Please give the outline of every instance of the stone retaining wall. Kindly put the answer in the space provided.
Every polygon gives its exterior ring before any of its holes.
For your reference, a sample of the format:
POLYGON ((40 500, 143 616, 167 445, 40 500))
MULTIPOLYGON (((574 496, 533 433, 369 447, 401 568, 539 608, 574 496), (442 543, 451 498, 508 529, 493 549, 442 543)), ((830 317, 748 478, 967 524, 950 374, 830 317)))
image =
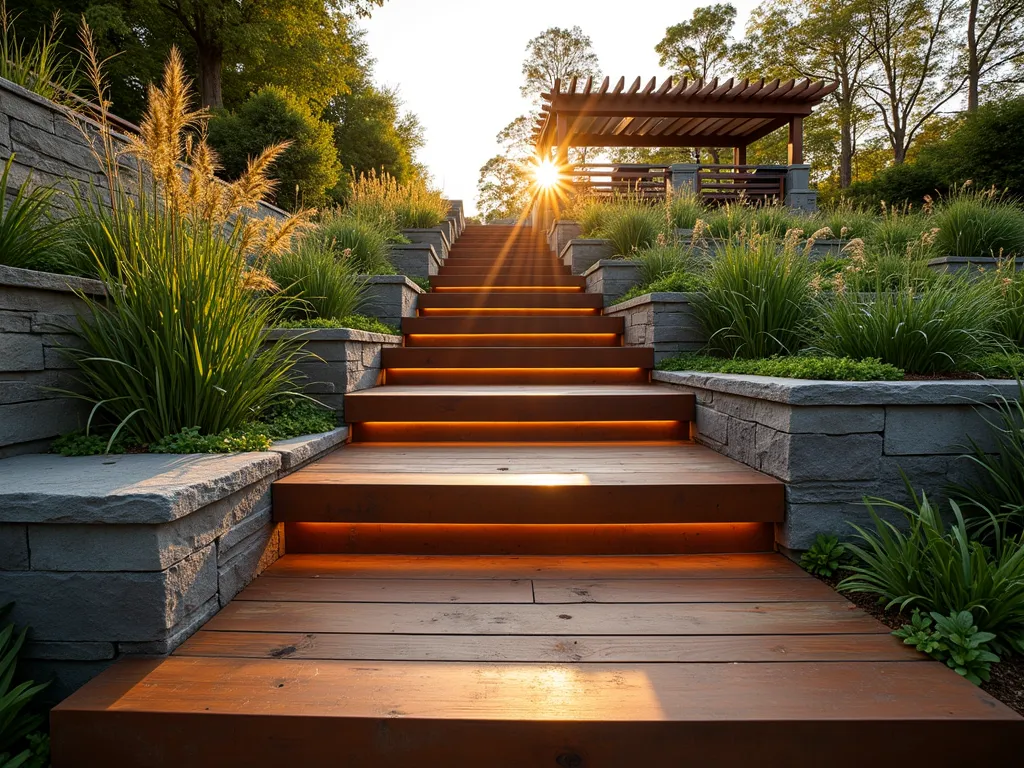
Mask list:
POLYGON ((303 392, 336 411, 340 421, 344 414, 344 394, 378 385, 381 373, 381 348, 401 345, 402 337, 347 329, 275 329, 268 334, 268 340, 273 341, 283 337, 301 338, 305 343, 305 349, 317 357, 301 362, 296 369, 306 377, 303 392))
MULTIPOLYGON (((105 188, 105 179, 87 140, 78 126, 80 122, 96 125, 44 98, 0 77, 0 166, 14 154, 15 158, 8 182, 11 193, 30 176, 34 186, 51 185, 64 192, 72 192, 72 183, 77 182, 86 187, 93 183, 100 189, 105 188)), ((260 203, 257 210, 260 217, 286 218, 288 214, 272 204, 260 203)), ((128 138, 116 133, 114 138, 126 147, 128 138)), ((54 205, 62 205, 62 199, 58 196, 54 205)))
POLYGON ((390 246, 388 260, 399 274, 414 277, 427 278, 438 273, 443 262, 431 244, 427 243, 415 243, 411 244, 395 244, 390 246))
POLYGON ((29 455, 0 460, 0 603, 15 602, 11 621, 31 628, 24 671, 35 679, 55 681, 44 694, 49 701, 60 700, 110 665, 121 654, 163 654, 178 646, 284 552, 283 528, 272 521, 270 483, 318 458, 345 441, 346 427, 331 432, 277 443, 267 452, 225 455, 119 455, 67 458, 55 455, 29 455))
MULTIPOLYGON (((875 382, 826 382, 737 375, 655 371, 652 379, 693 393, 697 396, 696 439, 717 451, 786 482, 786 522, 777 528, 777 542, 793 551, 809 548, 818 533, 835 534, 848 539, 853 532, 848 523, 867 524, 869 519, 861 498, 871 496, 907 501, 901 470, 907 474, 916 490, 924 489, 931 499, 941 503, 946 485, 969 480, 973 471, 970 462, 959 458, 970 435, 984 448, 992 446, 989 430, 975 404, 993 401, 996 396, 1017 397, 1017 382, 975 381, 875 382)), ((894 522, 901 519, 898 514, 886 513, 894 522)))
POLYGON ((625 259, 602 259, 594 264, 582 274, 586 279, 586 292, 591 293, 603 293, 605 307, 613 304, 625 293, 635 286, 639 281, 639 262, 625 259))
POLYGON ((76 295, 75 290, 94 296, 104 296, 104 286, 98 281, 0 266, 0 457, 45 450, 56 436, 84 426, 90 409, 84 402, 65 396, 51 389, 77 390, 72 364, 60 354, 60 345, 73 345, 78 339, 70 332, 78 327, 79 316, 86 311, 84 302, 76 295))
POLYGON ((571 221, 554 220, 547 233, 547 240, 550 250, 557 254, 561 254, 570 241, 580 237, 581 233, 581 227, 579 223, 571 221))
POLYGON ((605 316, 624 317, 625 327, 623 342, 625 346, 654 347, 655 363, 682 352, 696 352, 703 348, 707 340, 694 315, 692 305, 692 294, 668 292, 646 294, 608 307, 604 311, 605 316))
POLYGON ((562 263, 570 268, 573 275, 582 275, 596 263, 604 259, 611 259, 615 256, 614 249, 609 241, 604 239, 572 239, 559 253, 559 257, 562 263))
POLYGON ((365 303, 360 312, 378 319, 387 324, 400 328, 402 317, 412 317, 416 315, 418 297, 425 291, 404 275, 382 275, 367 277, 366 296, 365 303))
POLYGON ((450 249, 451 241, 445 230, 439 226, 433 228, 411 229, 402 230, 401 234, 413 244, 426 244, 431 246, 435 254, 442 264, 447 257, 450 249))

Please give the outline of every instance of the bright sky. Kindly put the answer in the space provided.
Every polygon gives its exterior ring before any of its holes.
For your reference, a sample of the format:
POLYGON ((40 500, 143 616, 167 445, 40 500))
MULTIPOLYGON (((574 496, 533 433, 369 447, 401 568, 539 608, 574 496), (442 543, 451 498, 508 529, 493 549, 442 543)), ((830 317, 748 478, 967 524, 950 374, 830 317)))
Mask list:
MULTIPOLYGON (((476 212, 475 197, 479 168, 500 149, 494 136, 514 118, 527 112, 528 102, 519 95, 526 42, 551 26, 570 27, 577 24, 590 36, 604 73, 614 79, 668 75, 659 66, 654 48, 668 26, 689 19, 695 7, 711 4, 714 0, 672 2, 668 0, 458 0, 387 0, 383 8, 376 9, 372 18, 363 22, 372 56, 377 60, 375 73, 378 83, 398 87, 407 109, 417 114, 426 130, 426 145, 418 155, 449 198, 465 200, 467 214, 476 212)), ((756 0, 731 0, 739 11, 734 34, 741 35, 756 0)))

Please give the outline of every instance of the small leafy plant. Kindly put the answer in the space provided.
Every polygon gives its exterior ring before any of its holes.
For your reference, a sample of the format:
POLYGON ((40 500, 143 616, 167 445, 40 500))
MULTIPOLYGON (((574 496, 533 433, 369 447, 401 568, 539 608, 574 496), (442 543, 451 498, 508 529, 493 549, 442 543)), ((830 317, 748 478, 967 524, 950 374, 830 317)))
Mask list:
POLYGON ((957 673, 976 685, 989 680, 991 665, 999 662, 1000 658, 989 649, 989 645, 996 637, 993 633, 980 631, 970 610, 955 611, 946 616, 934 611, 927 615, 915 608, 910 623, 892 633, 906 644, 943 662, 957 673))
POLYGON ((800 565, 811 574, 827 577, 833 576, 843 565, 848 559, 848 554, 845 546, 839 542, 838 537, 823 534, 819 534, 813 544, 801 557, 800 565))
MULTIPOLYGON (((46 765, 46 738, 36 733, 43 723, 44 717, 29 711, 33 698, 47 687, 48 683, 36 684, 30 680, 14 686, 13 681, 19 655, 26 639, 28 627, 17 630, 13 624, 8 623, 0 627, 0 766, 7 768, 18 768, 24 766, 46 765), (42 752, 42 761, 37 760, 42 752)), ((0 620, 10 611, 11 603, 0 607, 0 620)))

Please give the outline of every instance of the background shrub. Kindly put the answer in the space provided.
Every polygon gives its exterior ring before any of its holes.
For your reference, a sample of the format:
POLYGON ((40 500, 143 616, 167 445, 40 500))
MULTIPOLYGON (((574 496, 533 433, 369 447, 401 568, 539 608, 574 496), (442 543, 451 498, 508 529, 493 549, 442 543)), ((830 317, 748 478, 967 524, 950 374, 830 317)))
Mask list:
POLYGON ((934 249, 938 254, 958 257, 1001 256, 1010 256, 1024 253, 1024 213, 1017 206, 1006 201, 993 190, 978 192, 966 185, 957 188, 949 198, 941 203, 937 210, 932 223, 937 230, 934 249))
POLYGON ((219 154, 226 179, 237 179, 246 168, 249 158, 257 156, 266 148, 283 141, 291 142, 274 166, 273 176, 278 182, 274 200, 280 207, 293 211, 305 206, 322 206, 326 200, 326 191, 337 184, 340 169, 331 126, 313 115, 309 107, 283 88, 266 86, 252 96, 235 112, 218 112, 210 121, 208 127, 208 142, 219 154))

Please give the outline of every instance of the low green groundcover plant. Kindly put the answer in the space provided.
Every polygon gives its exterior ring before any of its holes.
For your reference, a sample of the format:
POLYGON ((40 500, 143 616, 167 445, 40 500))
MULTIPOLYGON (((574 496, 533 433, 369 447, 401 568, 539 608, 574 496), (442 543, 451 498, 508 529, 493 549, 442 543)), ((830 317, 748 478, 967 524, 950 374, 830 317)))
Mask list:
POLYGON ((972 538, 963 514, 955 501, 949 502, 954 522, 950 526, 924 493, 918 495, 907 481, 907 492, 911 499, 909 506, 885 499, 864 499, 874 530, 868 530, 851 523, 860 541, 846 545, 857 561, 848 566, 850 574, 838 584, 839 591, 873 594, 885 608, 903 611, 915 608, 944 617, 970 610, 980 631, 992 633, 991 647, 998 652, 1024 652, 1024 544, 1020 535, 1010 535, 997 519, 992 518, 990 543, 985 544, 972 538), (880 516, 879 508, 899 513, 905 520, 905 526, 898 526, 880 516))
POLYGON ((619 298, 618 302, 626 301, 649 293, 670 292, 693 293, 702 290, 707 283, 701 275, 683 271, 677 271, 645 284, 637 284, 619 298))
POLYGON ((966 610, 952 613, 947 616, 934 612, 926 614, 915 608, 910 623, 891 633, 902 639, 904 643, 943 662, 957 673, 976 685, 990 680, 991 665, 1000 661, 999 657, 989 649, 989 643, 996 638, 993 633, 980 631, 971 612, 966 610))
MULTIPOLYGON (((48 765, 49 741, 47 736, 39 731, 45 718, 31 709, 33 698, 47 687, 47 683, 37 684, 31 681, 20 682, 15 686, 14 679, 18 658, 27 636, 28 627, 17 631, 12 623, 2 623, 0 627, 0 766, 7 768, 44 768, 48 765)), ((10 610, 11 604, 0 606, 0 623, 10 610)))
POLYGON ((144 446, 116 439, 112 441, 109 435, 74 433, 60 437, 54 442, 52 450, 65 456, 83 456, 109 453, 142 452, 146 450, 151 453, 225 453, 268 450, 273 441, 330 431, 337 426, 335 412, 308 401, 299 399, 289 399, 271 407, 263 418, 232 429, 227 429, 215 434, 202 434, 198 427, 187 428, 144 446))
POLYGON ((832 576, 849 561, 849 555, 845 546, 839 542, 838 537, 823 534, 819 534, 810 548, 801 556, 800 565, 811 574, 823 576, 827 578, 832 576))
POLYGON ((290 321, 284 321, 277 324, 276 328, 295 329, 351 329, 374 333, 396 335, 400 333, 399 329, 383 322, 376 318, 359 315, 351 315, 341 318, 315 318, 306 320, 290 321))
POLYGON ((657 366, 659 370, 674 371, 693 371, 806 379, 852 381, 901 380, 905 376, 902 370, 874 359, 854 360, 849 358, 800 356, 777 356, 754 360, 735 358, 731 359, 691 353, 684 353, 662 361, 657 366))

